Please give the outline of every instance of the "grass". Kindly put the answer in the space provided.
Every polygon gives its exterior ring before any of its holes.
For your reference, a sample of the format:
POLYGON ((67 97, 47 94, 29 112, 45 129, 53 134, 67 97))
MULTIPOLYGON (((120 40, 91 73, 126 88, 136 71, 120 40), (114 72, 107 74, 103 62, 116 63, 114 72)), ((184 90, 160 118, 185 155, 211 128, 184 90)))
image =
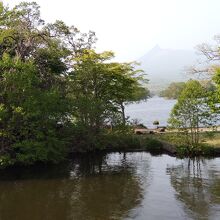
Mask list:
POLYGON ((181 145, 181 144, 183 141, 183 137, 178 133, 157 133, 153 134, 149 134, 149 137, 159 140, 167 142, 171 144, 177 145, 181 145))
POLYGON ((216 139, 218 140, 209 140, 204 143, 206 143, 214 147, 219 148, 220 148, 220 139, 216 139))
MULTIPOLYGON (((183 142, 184 144, 184 136, 179 133, 160 133, 156 134, 148 135, 156 139, 168 142, 175 145, 182 145, 183 142)), ((200 133, 200 139, 202 143, 207 144, 214 147, 219 148, 220 148, 220 132, 203 132, 205 133, 200 133)))
POLYGON ((193 146, 186 146, 185 140, 186 136, 179 132, 168 133, 166 133, 144 134, 146 135, 141 136, 143 140, 145 139, 154 140, 147 144, 145 144, 147 150, 147 146, 149 149, 160 146, 158 143, 162 143, 162 144, 166 142, 169 147, 169 143, 172 147, 176 148, 176 155, 179 157, 191 157, 200 156, 211 157, 220 156, 220 132, 214 131, 210 132, 201 132, 200 135, 200 143, 199 147, 194 148, 193 146))
POLYGON ((208 137, 204 138, 203 142, 211 146, 218 148, 220 148, 220 133, 219 132, 215 132, 214 135, 214 137, 206 138, 208 137))

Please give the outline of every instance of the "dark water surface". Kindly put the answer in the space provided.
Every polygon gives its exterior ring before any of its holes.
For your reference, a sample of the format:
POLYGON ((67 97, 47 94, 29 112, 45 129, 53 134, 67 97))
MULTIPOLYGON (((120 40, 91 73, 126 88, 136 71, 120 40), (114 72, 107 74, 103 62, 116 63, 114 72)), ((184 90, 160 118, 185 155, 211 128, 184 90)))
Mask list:
POLYGON ((197 220, 201 219, 220 220, 220 158, 210 159, 191 160, 187 159, 181 160, 167 155, 157 156, 151 156, 149 153, 139 152, 137 153, 111 153, 107 154, 76 156, 69 162, 60 166, 4 171, 0 171, 0 220, 64 220, 68 219, 75 220, 100 220, 121 219, 152 220, 193 219, 197 220))

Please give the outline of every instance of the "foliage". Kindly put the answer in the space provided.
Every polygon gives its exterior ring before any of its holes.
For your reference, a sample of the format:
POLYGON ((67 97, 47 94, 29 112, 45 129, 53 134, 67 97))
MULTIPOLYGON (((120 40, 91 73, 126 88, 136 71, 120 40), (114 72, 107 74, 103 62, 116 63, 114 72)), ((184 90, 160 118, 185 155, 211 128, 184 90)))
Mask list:
POLYGON ((209 145, 205 144, 201 144, 196 148, 188 148, 187 146, 181 145, 176 147, 177 155, 177 156, 181 158, 186 157, 192 157, 201 156, 212 157, 216 155, 217 155, 218 152, 215 150, 217 149, 209 145))
POLYGON ((209 106, 211 107, 212 111, 216 113, 217 114, 219 114, 220 112, 219 104, 220 100, 220 69, 219 67, 215 67, 214 70, 214 74, 212 78, 212 79, 215 84, 216 89, 214 91, 210 92, 209 106))
POLYGON ((73 116, 80 125, 88 129, 90 133, 97 134, 102 127, 114 123, 113 121, 121 112, 121 123, 125 124, 124 106, 123 102, 137 100, 143 98, 143 93, 141 97, 136 94, 137 90, 145 89, 139 83, 142 79, 139 74, 138 76, 134 75, 140 72, 134 69, 133 64, 129 63, 117 63, 109 62, 113 57, 113 52, 106 52, 98 54, 92 50, 86 50, 83 55, 77 58, 76 63, 74 66, 74 70, 69 76, 70 80, 69 85, 69 95, 72 100, 74 108, 73 116))
POLYGON ((25 163, 34 163, 36 159, 44 162, 46 157, 48 161, 57 161, 59 160, 56 154, 60 154, 63 150, 61 143, 59 132, 57 129, 57 125, 60 120, 64 119, 66 108, 66 102, 61 96, 59 85, 53 85, 52 87, 45 89, 40 88, 45 83, 39 78, 37 69, 32 62, 28 61, 24 62, 7 57, 4 57, 0 62, 1 76, 3 80, 1 82, 1 94, 2 102, 1 107, 0 130, 3 135, 2 140, 2 150, 10 154, 12 158, 25 163), (23 157, 27 158, 24 161, 23 157))
POLYGON ((170 116, 169 123, 171 127, 179 130, 185 137, 185 144, 188 148, 192 148, 197 147, 200 141, 199 136, 199 128, 202 126, 208 126, 212 125, 214 117, 208 105, 208 94, 198 81, 191 80, 186 83, 186 85, 184 89, 180 95, 177 103, 174 107, 172 111, 170 116))
POLYGON ((157 154, 162 152, 163 148, 163 144, 158 140, 153 138, 146 138, 144 144, 145 149, 153 154, 157 154))
MULTIPOLYGON (((166 89, 160 92, 160 96, 169 99, 178 99, 178 98, 186 85, 186 83, 184 82, 172 82, 166 89)), ((214 92, 216 91, 216 87, 214 83, 212 81, 208 80, 200 80, 200 84, 204 87, 207 92, 214 92)))
POLYGON ((181 158, 184 157, 189 156, 189 152, 190 154, 188 146, 182 145, 178 145, 176 148, 176 152, 177 156, 181 158))
POLYGON ((136 63, 120 63, 111 61, 114 57, 113 52, 96 53, 93 48, 96 41, 95 32, 82 33, 74 26, 67 26, 63 21, 47 24, 41 18, 39 6, 34 2, 23 2, 11 9, 0 3, 0 144, 0 167, 15 164, 32 164, 38 162, 51 162, 56 163, 64 159, 67 153, 72 149, 72 145, 78 150, 88 151, 105 148, 106 145, 111 146, 110 141, 116 145, 137 145, 136 139, 132 139, 128 134, 127 120, 124 110, 124 105, 129 102, 135 102, 147 98, 149 93, 146 87, 143 71, 138 69, 136 63))
POLYGON ((156 119, 153 123, 153 125, 159 125, 159 121, 157 120, 156 119))
POLYGON ((202 155, 207 156, 215 156, 217 154, 216 150, 217 149, 213 147, 205 144, 201 145, 201 147, 202 155))
POLYGON ((141 124, 141 120, 140 120, 136 118, 136 119, 129 120, 129 125, 130 125, 134 128, 140 128, 147 129, 147 128, 142 122, 141 124))
POLYGON ((177 99, 183 90, 185 86, 185 82, 172 82, 166 89, 160 92, 160 96, 163 97, 170 99, 177 99))
POLYGON ((68 71, 67 61, 76 56, 76 50, 79 54, 79 48, 91 48, 90 44, 93 38, 92 33, 89 40, 86 35, 79 35, 80 40, 75 39, 74 43, 67 39, 81 33, 76 29, 66 26, 61 22, 46 25, 40 16, 39 6, 35 3, 27 3, 23 2, 16 6, 11 10, 3 6, 0 16, 0 87, 0 120, 1 148, 0 150, 1 158, 7 158, 8 164, 12 163, 31 164, 38 161, 45 162, 58 162, 64 159, 68 144, 68 137, 63 132, 68 130, 69 124, 71 104, 67 96, 67 79, 66 75, 68 71))
POLYGON ((201 66, 195 67, 192 69, 192 73, 195 74, 199 75, 204 74, 206 79, 207 78, 209 79, 207 80, 203 80, 207 89, 209 92, 209 100, 208 104, 214 113, 219 114, 220 91, 220 70, 218 62, 219 62, 220 58, 219 43, 220 35, 215 35, 214 39, 216 43, 215 45, 209 45, 204 43, 200 45, 197 46, 198 51, 203 55, 205 56, 205 66, 204 63, 201 63, 201 66))
MULTIPOLYGON (((137 148, 140 148, 140 142, 137 136, 136 136, 131 133, 132 132, 127 130, 127 132, 119 130, 113 131, 111 132, 103 131, 97 135, 90 135, 90 133, 86 132, 88 130, 84 129, 84 134, 82 130, 81 130, 76 133, 74 133, 73 144, 73 151, 79 151, 84 152, 98 150, 129 150, 137 148), (84 139, 81 138, 81 135, 83 135, 84 139)), ((73 130, 76 132, 76 129, 73 130)))

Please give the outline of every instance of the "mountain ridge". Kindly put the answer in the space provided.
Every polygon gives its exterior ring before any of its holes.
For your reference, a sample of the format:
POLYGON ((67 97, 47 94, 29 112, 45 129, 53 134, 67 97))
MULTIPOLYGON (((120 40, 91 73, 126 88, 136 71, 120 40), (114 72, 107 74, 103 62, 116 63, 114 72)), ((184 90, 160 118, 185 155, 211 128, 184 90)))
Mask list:
POLYGON ((175 49, 162 49, 159 45, 155 45, 154 47, 141 57, 137 60, 141 63, 141 68, 148 74, 149 84, 149 88, 151 89, 155 87, 161 85, 161 87, 166 87, 170 83, 176 81, 187 81, 190 77, 185 75, 186 69, 195 64, 197 56, 193 50, 175 49))

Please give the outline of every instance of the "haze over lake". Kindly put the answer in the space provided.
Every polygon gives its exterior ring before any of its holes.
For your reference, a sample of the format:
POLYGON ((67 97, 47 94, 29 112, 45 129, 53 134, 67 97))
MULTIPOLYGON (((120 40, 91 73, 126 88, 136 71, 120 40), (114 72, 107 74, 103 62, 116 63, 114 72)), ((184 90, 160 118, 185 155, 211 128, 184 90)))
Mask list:
POLYGON ((167 125, 167 121, 169 117, 171 111, 176 102, 176 100, 168 100, 161 97, 154 96, 146 101, 145 101, 138 103, 130 104, 126 106, 126 116, 129 116, 131 120, 136 119, 140 120, 140 123, 142 123, 148 127, 151 128, 153 127, 153 121, 157 120, 160 122, 160 126, 165 126, 167 125))

